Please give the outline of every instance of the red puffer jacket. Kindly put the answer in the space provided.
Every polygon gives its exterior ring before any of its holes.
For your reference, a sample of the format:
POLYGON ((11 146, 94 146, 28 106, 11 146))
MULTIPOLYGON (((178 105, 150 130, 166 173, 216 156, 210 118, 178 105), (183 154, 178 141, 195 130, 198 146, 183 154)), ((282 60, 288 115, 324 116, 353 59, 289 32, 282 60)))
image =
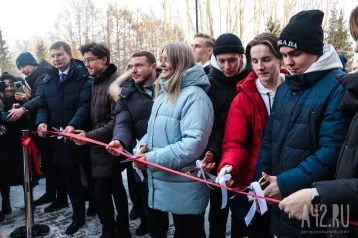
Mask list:
POLYGON ((226 165, 231 165, 233 169, 231 174, 234 181, 234 187, 247 186, 252 182, 256 164, 266 123, 268 119, 268 112, 262 99, 257 90, 256 82, 257 76, 255 72, 251 72, 246 78, 237 85, 238 94, 234 99, 231 105, 226 124, 225 135, 223 141, 222 148, 223 152, 222 159, 218 169, 218 173, 226 165))

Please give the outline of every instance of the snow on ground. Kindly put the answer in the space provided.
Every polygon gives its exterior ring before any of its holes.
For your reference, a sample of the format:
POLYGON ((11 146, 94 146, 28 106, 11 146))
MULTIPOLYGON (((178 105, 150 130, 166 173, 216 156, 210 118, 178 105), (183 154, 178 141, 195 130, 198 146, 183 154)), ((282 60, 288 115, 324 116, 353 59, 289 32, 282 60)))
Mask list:
MULTIPOLYGON (((67 227, 71 222, 72 209, 71 207, 52 213, 44 213, 43 210, 49 204, 46 204, 35 208, 34 215, 35 224, 47 224, 50 228, 50 234, 45 237, 52 238, 68 237, 85 238, 98 238, 101 233, 101 225, 97 216, 93 217, 86 217, 86 224, 75 234, 71 236, 66 236, 64 233, 67 227)), ((25 225, 25 213, 23 209, 24 203, 23 190, 21 186, 11 187, 11 203, 13 211, 11 215, 7 216, 5 221, 0 224, 0 238, 6 238, 10 237, 11 232, 17 228, 25 225)), ((45 180, 41 179, 39 185, 34 188, 34 200, 40 197, 45 191, 45 180)), ((133 233, 140 223, 140 219, 130 221, 130 229, 133 237, 138 237, 133 233)), ((169 238, 173 237, 174 229, 171 218, 170 221, 170 227, 168 233, 169 238)), ((230 237, 230 216, 232 215, 229 214, 227 230, 227 237, 230 237)), ((126 172, 123 172, 122 175, 124 183, 127 190, 127 179, 126 172)), ((207 217, 208 213, 208 208, 206 214, 206 223, 205 225, 206 233, 208 236, 208 221, 207 217)), ((140 238, 150 238, 149 234, 144 236, 140 238)), ((129 202, 130 210, 132 204, 129 198, 129 202)))

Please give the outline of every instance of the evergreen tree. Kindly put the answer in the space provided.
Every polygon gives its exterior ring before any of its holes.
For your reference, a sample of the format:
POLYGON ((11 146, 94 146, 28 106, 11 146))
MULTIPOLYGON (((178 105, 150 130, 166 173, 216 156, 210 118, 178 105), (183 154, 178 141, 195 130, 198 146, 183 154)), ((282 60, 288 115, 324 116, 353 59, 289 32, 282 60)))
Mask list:
POLYGON ((2 31, 0 28, 0 74, 6 71, 11 71, 12 66, 11 65, 11 58, 9 50, 7 46, 6 47, 6 42, 3 38, 2 31))
POLYGON ((278 19, 274 19, 271 14, 266 24, 266 32, 272 33, 278 36, 281 32, 282 29, 281 28, 280 21, 278 19))
POLYGON ((338 54, 344 55, 347 59, 347 63, 346 68, 350 68, 350 64, 352 63, 353 57, 353 51, 350 40, 350 34, 345 20, 344 19, 344 15, 342 10, 338 11, 334 8, 331 12, 331 17, 329 21, 329 26, 328 28, 326 42, 329 44, 333 45, 336 50, 338 54))
POLYGON ((48 58, 46 57, 48 52, 46 47, 43 41, 44 40, 40 40, 40 42, 39 40, 36 46, 36 57, 38 62, 41 62, 41 60, 48 58))

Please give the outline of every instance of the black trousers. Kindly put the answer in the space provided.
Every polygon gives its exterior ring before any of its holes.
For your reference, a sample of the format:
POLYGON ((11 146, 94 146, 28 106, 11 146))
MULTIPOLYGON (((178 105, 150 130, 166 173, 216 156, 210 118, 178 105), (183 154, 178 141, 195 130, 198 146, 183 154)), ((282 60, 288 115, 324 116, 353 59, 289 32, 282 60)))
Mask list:
POLYGON ((39 138, 38 136, 34 136, 34 140, 37 147, 41 155, 41 167, 46 180, 46 194, 50 196, 58 199, 62 202, 67 202, 67 196, 66 185, 63 174, 62 169, 54 164, 52 158, 52 152, 53 154, 52 148, 48 143, 46 139, 39 138))
POLYGON ((2 202, 3 204, 5 200, 5 203, 10 201, 10 186, 8 185, 3 185, 1 186, 0 187, 0 193, 2 198, 2 202))
MULTIPOLYGON (((73 221, 76 221, 81 224, 85 224, 85 200, 84 196, 83 187, 81 180, 80 166, 79 165, 72 168, 61 168, 65 179, 67 191, 72 205, 73 213, 73 221)), ((90 174, 90 162, 86 162, 82 164, 83 168, 87 181, 91 196, 94 196, 94 188, 93 179, 90 174)))
POLYGON ((129 234, 129 225, 128 204, 127 195, 123 183, 121 173, 117 177, 101 178, 96 178, 95 185, 95 199, 96 209, 103 227, 102 230, 102 238, 112 238, 114 235, 115 225, 113 199, 116 205, 117 215, 117 221, 119 234, 129 234))
POLYGON ((211 190, 210 201, 210 207, 208 221, 209 219, 209 238, 226 238, 226 229, 227 219, 229 211, 229 206, 227 206, 223 209, 221 209, 222 197, 220 188, 215 188, 211 190))
POLYGON ((132 163, 128 163, 127 172, 127 178, 129 195, 133 205, 132 209, 134 209, 137 211, 142 222, 145 221, 141 199, 141 193, 140 193, 138 185, 135 178, 135 172, 132 166, 132 163))
POLYGON ((139 188, 140 192, 142 205, 145 218, 148 231, 151 237, 152 238, 163 238, 161 237, 167 238, 166 234, 169 228, 169 220, 168 213, 152 209, 148 206, 148 184, 145 180, 144 182, 138 181, 137 184, 139 188))
POLYGON ((246 226, 244 219, 247 209, 240 209, 240 207, 236 210, 241 210, 242 214, 235 214, 232 209, 236 206, 234 206, 233 202, 241 203, 247 201, 247 197, 237 197, 238 199, 228 201, 227 206, 223 209, 221 209, 222 200, 221 189, 219 188, 214 188, 211 192, 210 200, 209 223, 209 238, 226 238, 226 230, 227 218, 229 213, 229 209, 232 210, 231 217, 231 238, 240 238, 244 237, 255 238, 269 238, 273 236, 270 233, 270 212, 265 213, 263 216, 257 214, 252 222, 249 226, 246 226))
POLYGON ((184 215, 172 214, 173 216, 173 220, 175 229, 174 238, 206 238, 204 225, 205 221, 204 222, 205 213, 201 213, 203 214, 188 215, 184 215))
MULTIPOLYGON (((173 221, 175 229, 174 238, 206 238, 205 232, 205 228, 204 224, 205 222, 204 217, 205 219, 205 213, 201 213, 203 214, 186 215, 172 214, 173 218, 173 221)), ((153 225, 154 229, 162 231, 168 228, 165 223, 162 219, 166 216, 167 218, 169 213, 153 209, 148 209, 150 210, 151 220, 153 221, 153 225)), ((151 235, 151 238, 165 238, 167 237, 166 233, 162 234, 151 235)))

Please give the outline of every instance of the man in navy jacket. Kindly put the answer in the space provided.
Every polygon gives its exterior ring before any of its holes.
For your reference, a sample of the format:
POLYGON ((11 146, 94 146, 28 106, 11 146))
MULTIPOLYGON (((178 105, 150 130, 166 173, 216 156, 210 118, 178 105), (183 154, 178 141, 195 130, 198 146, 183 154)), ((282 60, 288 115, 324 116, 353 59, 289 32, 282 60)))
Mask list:
MULTIPOLYGON (((283 30, 278 41, 278 45, 288 72, 284 81, 277 90, 271 116, 268 121, 255 172, 256 181, 263 175, 271 183, 264 191, 264 195, 271 198, 282 199, 301 189, 310 187, 313 182, 332 179, 335 172, 339 152, 347 134, 350 118, 346 117, 338 109, 344 93, 344 88, 336 81, 336 75, 344 74, 340 60, 332 45, 323 45, 323 31, 322 26, 323 12, 315 10, 301 12, 293 16, 288 24, 283 30)), ((310 237, 320 237, 316 223, 312 221, 310 227, 302 226, 301 222, 280 211, 277 204, 273 204, 271 214, 271 229, 274 235, 281 238, 310 237)))
MULTIPOLYGON (((50 48, 50 53, 53 64, 56 69, 50 71, 44 80, 43 90, 39 102, 39 107, 36 120, 37 129, 40 137, 45 137, 49 134, 46 132, 54 127, 59 129, 64 127, 64 132, 72 133, 75 129, 86 130, 90 128, 90 109, 92 81, 86 68, 82 62, 72 58, 71 48, 66 42, 55 42, 50 48)), ((87 146, 81 147, 76 146, 72 141, 68 139, 55 137, 51 139, 51 143, 53 151, 53 160, 56 165, 60 166, 64 175, 67 189, 71 202, 73 210, 73 221, 66 231, 67 236, 73 234, 85 223, 85 203, 83 190, 81 182, 80 165, 82 163, 87 178, 87 182, 91 181, 90 177, 89 156, 89 150, 87 146)))

